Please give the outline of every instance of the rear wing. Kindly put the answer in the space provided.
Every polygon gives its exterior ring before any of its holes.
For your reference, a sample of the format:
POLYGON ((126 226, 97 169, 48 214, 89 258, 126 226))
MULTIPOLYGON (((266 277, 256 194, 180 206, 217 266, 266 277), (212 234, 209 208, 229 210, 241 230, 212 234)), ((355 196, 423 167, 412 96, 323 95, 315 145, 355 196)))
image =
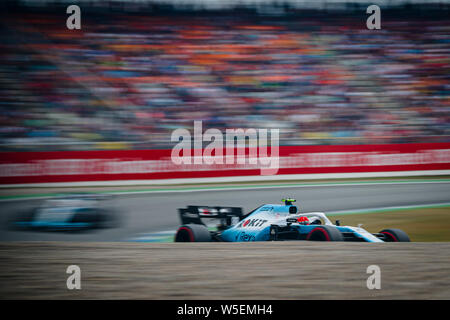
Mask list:
POLYGON ((178 209, 180 217, 182 224, 200 224, 204 225, 201 219, 204 218, 220 219, 223 226, 231 226, 233 223, 233 217, 238 219, 236 222, 241 220, 243 216, 242 208, 238 207, 202 206, 187 206, 186 208, 182 208, 178 209))

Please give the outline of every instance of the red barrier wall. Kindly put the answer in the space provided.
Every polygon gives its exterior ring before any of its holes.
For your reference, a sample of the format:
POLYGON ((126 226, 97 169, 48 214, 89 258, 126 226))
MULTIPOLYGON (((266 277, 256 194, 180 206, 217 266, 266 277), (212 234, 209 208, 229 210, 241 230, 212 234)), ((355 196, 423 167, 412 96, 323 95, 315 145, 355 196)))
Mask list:
MULTIPOLYGON (((140 180, 186 178, 220 177, 241 176, 256 176, 261 174, 260 165, 204 165, 175 165, 170 158, 172 150, 121 150, 117 151, 76 151, 54 152, 0 152, 0 184, 48 183, 57 182, 105 181, 120 180, 140 180)), ((285 146, 279 148, 279 166, 278 175, 291 174, 370 172, 432 170, 450 170, 450 143, 433 143, 427 144, 352 145, 314 146, 285 146)))

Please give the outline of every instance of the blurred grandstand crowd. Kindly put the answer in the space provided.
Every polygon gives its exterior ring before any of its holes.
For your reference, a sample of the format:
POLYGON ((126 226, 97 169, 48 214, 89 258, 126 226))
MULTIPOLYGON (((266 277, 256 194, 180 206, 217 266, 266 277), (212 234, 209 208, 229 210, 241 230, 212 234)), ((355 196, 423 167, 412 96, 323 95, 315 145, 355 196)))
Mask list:
POLYGON ((366 12, 351 16, 289 15, 271 16, 236 11, 220 14, 200 14, 176 13, 163 15, 118 13, 83 19, 81 30, 67 30, 66 25, 67 14, 42 14, 12 15, 2 20, 6 32, 1 33, 0 88, 0 141, 2 150, 58 150, 171 148, 175 144, 170 141, 172 130, 182 127, 191 130, 194 120, 203 120, 203 128, 280 128, 280 145, 331 144, 364 144, 450 141, 450 27, 447 16, 430 19, 412 15, 383 18, 381 30, 366 30, 366 12))

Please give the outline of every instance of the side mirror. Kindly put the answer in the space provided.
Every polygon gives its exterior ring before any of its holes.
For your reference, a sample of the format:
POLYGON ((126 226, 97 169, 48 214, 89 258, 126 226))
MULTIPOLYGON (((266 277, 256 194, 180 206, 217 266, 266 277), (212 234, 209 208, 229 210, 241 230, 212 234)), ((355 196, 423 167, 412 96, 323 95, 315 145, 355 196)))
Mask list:
POLYGON ((336 220, 335 224, 336 226, 340 226, 340 220, 336 220))

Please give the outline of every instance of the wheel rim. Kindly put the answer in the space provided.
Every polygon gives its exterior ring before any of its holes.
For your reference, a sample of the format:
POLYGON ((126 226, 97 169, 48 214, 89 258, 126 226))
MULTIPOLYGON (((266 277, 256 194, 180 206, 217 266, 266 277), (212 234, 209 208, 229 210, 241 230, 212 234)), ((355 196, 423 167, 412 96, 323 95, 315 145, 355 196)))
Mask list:
POLYGON ((194 236, 192 230, 186 227, 182 227, 180 228, 179 228, 177 233, 176 235, 175 242, 194 242, 194 236))
POLYGON ((331 241, 329 236, 325 229, 319 228, 315 228, 308 234, 307 239, 307 240, 312 241, 331 241))
POLYGON ((381 232, 381 234, 384 234, 388 240, 385 242, 398 242, 398 240, 392 233, 385 231, 386 232, 381 232))

